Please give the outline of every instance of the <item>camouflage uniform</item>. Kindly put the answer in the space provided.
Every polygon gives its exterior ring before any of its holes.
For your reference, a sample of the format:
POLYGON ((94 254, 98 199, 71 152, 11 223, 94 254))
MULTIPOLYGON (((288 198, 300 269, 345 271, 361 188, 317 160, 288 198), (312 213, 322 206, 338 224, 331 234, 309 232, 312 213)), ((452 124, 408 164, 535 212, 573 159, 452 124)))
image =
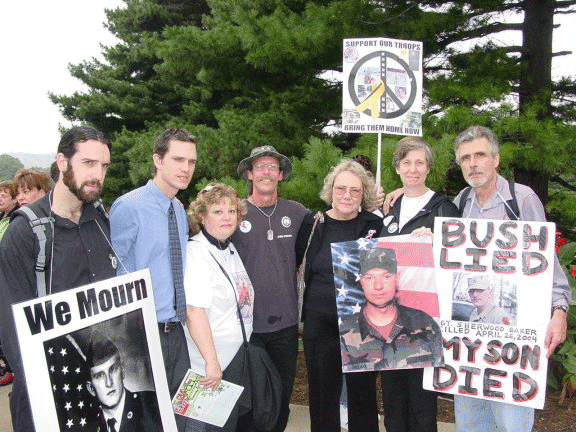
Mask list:
POLYGON ((477 308, 472 312, 469 321, 482 323, 497 324, 512 325, 511 321, 508 315, 504 310, 497 306, 493 305, 490 308, 480 313, 477 308))
POLYGON ((417 368, 443 365, 441 332, 437 323, 427 314, 419 310, 404 306, 398 304, 397 309, 398 316, 389 336, 390 340, 384 340, 377 330, 372 327, 366 320, 363 309, 357 314, 352 315, 344 321, 340 327, 343 371, 348 372, 364 370, 376 370, 406 368, 417 368))

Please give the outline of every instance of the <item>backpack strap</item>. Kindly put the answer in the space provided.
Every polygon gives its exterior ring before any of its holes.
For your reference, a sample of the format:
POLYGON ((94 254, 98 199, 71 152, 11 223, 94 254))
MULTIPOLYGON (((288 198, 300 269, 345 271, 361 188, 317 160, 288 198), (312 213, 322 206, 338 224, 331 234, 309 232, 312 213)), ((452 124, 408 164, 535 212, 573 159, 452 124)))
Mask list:
POLYGON ((506 202, 505 208, 507 215, 510 220, 520 220, 520 212, 517 201, 515 191, 515 182, 512 180, 508 180, 509 187, 510 193, 512 198, 506 202))
MULTIPOLYGON (((512 198, 505 202, 505 208, 508 219, 513 220, 520 220, 520 212, 516 197, 515 190, 515 182, 512 180, 508 180, 509 189, 512 198)), ((466 187, 463 191, 460 200, 458 204, 458 208, 462 216, 464 209, 468 197, 471 191, 471 187, 466 187)))
POLYGON ((109 216, 101 199, 99 199, 93 203, 94 206, 105 219, 109 219, 109 216))
POLYGON ((466 187, 463 191, 458 205, 458 209, 460 213, 460 215, 463 215, 463 212, 465 207, 466 201, 470 193, 472 188, 469 186, 470 187, 466 187))
POLYGON ((52 219, 48 216, 39 217, 29 206, 24 206, 19 209, 21 213, 27 218, 31 228, 37 239, 39 244, 39 250, 36 259, 35 271, 37 284, 37 291, 38 297, 42 297, 46 295, 46 281, 45 277, 46 257, 46 247, 47 239, 52 237, 52 219))

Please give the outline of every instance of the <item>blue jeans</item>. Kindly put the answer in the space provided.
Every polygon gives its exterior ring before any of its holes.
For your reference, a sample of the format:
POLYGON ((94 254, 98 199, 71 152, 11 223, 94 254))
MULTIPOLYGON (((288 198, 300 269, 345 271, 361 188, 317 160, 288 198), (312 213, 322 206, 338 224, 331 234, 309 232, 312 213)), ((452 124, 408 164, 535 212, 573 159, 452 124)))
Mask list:
POLYGON ((534 421, 534 409, 528 407, 469 397, 454 395, 454 403, 456 432, 494 432, 498 427, 498 432, 531 432, 534 421))

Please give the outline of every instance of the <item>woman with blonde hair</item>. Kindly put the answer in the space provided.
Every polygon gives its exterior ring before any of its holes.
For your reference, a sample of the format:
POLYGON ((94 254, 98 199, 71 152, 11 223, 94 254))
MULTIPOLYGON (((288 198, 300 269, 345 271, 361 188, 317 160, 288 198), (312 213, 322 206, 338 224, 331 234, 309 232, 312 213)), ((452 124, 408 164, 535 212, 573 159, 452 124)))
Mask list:
MULTIPOLYGON (((245 204, 237 197, 233 187, 220 183, 211 183, 199 192, 196 200, 191 203, 189 213, 191 236, 188 242, 184 280, 187 308, 186 335, 192 370, 204 376, 199 382, 202 387, 212 390, 217 390, 224 373, 228 381, 235 382, 235 377, 226 375, 226 370, 244 341, 240 318, 243 322, 248 340, 252 332, 252 324, 254 292, 249 278, 234 246, 229 239, 240 224, 246 212, 245 204), (240 309, 241 319, 237 314, 240 309)), ((233 410, 223 428, 219 428, 194 420, 188 422, 188 431, 236 430, 239 411, 238 404, 233 410)))
MULTIPOLYGON (((340 417, 339 400, 343 379, 335 290, 331 251, 331 243, 350 241, 377 236, 382 227, 382 219, 367 210, 375 207, 377 200, 373 176, 358 163, 349 159, 344 159, 326 175, 320 197, 330 206, 318 215, 310 214, 304 218, 296 243, 297 263, 306 257, 305 274, 306 289, 304 293, 303 311, 304 331, 303 335, 308 377, 311 425, 311 432, 340 432, 340 417), (319 218, 315 228, 314 221, 319 218)), ((346 373, 348 409, 348 431, 353 432, 378 432, 378 423, 374 372, 346 373)))

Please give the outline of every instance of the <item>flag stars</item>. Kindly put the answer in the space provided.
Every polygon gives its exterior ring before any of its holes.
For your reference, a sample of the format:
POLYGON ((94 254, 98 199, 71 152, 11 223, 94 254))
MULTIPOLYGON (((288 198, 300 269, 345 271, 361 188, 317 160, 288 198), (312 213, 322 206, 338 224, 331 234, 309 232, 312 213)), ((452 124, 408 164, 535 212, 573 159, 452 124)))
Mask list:
POLYGON ((64 408, 68 411, 72 408, 71 402, 68 401, 68 403, 67 401, 64 408))
POLYGON ((51 365, 50 368, 50 372, 54 373, 55 369, 54 365, 51 365))
POLYGON ((81 391, 83 387, 82 384, 78 384, 78 386, 76 388, 79 393, 81 391))
POLYGON ((345 297, 347 292, 347 291, 344 285, 341 285, 340 288, 337 289, 338 295, 340 297, 345 297))
POLYGON ((60 353, 63 357, 67 355, 67 350, 66 348, 62 348, 62 351, 61 349, 60 353))
POLYGON ((78 406, 81 410, 84 406, 84 403, 81 399, 81 401, 79 401, 78 406))
POLYGON ((361 238, 357 240, 358 246, 358 248, 362 250, 366 250, 367 249, 367 245, 371 242, 364 238, 361 238))
POLYGON ((68 366, 63 366, 62 371, 63 375, 67 375, 65 374, 69 373, 68 366))
POLYGON ((48 352, 49 355, 53 355, 53 347, 49 347, 47 352, 48 352))
POLYGON ((355 303, 357 304, 352 308, 353 313, 359 313, 361 311, 361 307, 360 307, 359 303, 355 303))
POLYGON ((77 367, 74 371, 76 374, 80 374, 81 370, 80 367, 77 367))
POLYGON ((69 384, 65 384, 62 389, 66 394, 70 389, 70 388, 69 384))
POLYGON ((340 264, 343 266, 345 266, 349 264, 351 258, 345 253, 343 253, 342 257, 341 255, 341 260, 340 264))
POLYGON ((80 422, 78 423, 82 426, 85 426, 86 424, 86 420, 85 418, 81 418, 80 422))
POLYGON ((72 419, 69 419, 66 425, 69 429, 73 427, 72 426, 74 425, 74 423, 72 419))

